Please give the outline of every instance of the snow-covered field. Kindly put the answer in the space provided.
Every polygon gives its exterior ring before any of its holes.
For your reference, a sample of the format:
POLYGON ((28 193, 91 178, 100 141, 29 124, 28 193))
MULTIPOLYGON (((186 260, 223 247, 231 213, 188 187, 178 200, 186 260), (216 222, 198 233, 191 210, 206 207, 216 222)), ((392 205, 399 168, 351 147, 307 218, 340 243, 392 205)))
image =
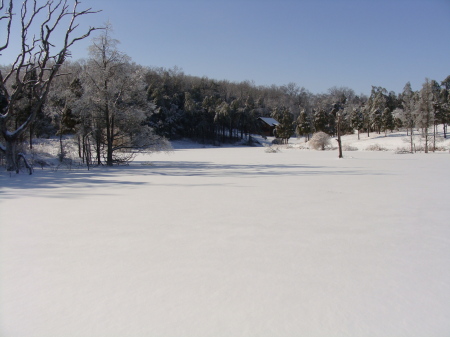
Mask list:
MULTIPOLYGON (((344 159, 337 159, 337 151, 303 151, 295 145, 270 154, 262 147, 195 148, 186 143, 176 143, 174 152, 141 156, 130 166, 110 169, 36 170, 34 176, 0 173, 0 337, 85 337, 161 336, 165 337, 238 336, 364 336, 377 337, 450 336, 450 237, 449 180, 450 156, 449 152, 405 154, 359 151, 344 152, 344 159)), ((390 150, 397 149, 402 136, 380 138, 390 150)), ((376 138, 356 143, 355 138, 345 138, 343 142, 364 148, 376 138)))

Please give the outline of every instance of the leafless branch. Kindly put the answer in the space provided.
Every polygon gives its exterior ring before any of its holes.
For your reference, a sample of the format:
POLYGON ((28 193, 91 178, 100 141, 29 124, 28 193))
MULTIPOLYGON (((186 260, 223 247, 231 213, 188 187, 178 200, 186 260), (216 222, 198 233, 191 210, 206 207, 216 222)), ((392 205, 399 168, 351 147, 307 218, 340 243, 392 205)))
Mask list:
MULTIPOLYGON (((94 27, 89 27, 85 33, 74 37, 75 31, 80 26, 77 22, 81 16, 98 13, 90 8, 83 10, 79 10, 80 0, 73 0, 74 4, 72 10, 69 5, 70 0, 23 0, 18 21, 21 30, 18 38, 20 45, 20 50, 9 71, 5 74, 0 73, 0 89, 9 101, 6 111, 0 111, 0 130, 6 141, 17 139, 34 119, 37 113, 42 107, 50 90, 50 86, 54 78, 63 75, 58 73, 60 68, 66 59, 70 55, 69 48, 79 41, 87 37, 94 31, 102 28, 94 27), (7 131, 6 120, 14 114, 15 104, 26 88, 31 88, 35 101, 30 114, 24 123, 12 131, 7 131), (55 32, 60 31, 68 18, 65 35, 57 48, 55 32), (13 91, 9 94, 6 84, 9 80, 14 84, 13 91), (32 34, 37 30, 38 36, 32 34)), ((4 0, 0 0, 0 13, 5 13, 0 15, 0 21, 6 20, 7 34, 5 44, 0 47, 0 51, 6 49, 9 45, 11 29, 14 16, 12 11, 13 5, 13 0, 9 0, 9 4, 5 5, 4 0)))
POLYGON ((1 51, 7 48, 9 44, 10 38, 11 27, 13 15, 12 11, 13 9, 13 0, 10 0, 8 5, 6 5, 6 8, 5 7, 4 0, 0 0, 0 12, 2 13, 5 8, 5 12, 4 14, 0 14, 0 22, 6 20, 6 40, 3 45, 0 45, 0 51, 1 51))

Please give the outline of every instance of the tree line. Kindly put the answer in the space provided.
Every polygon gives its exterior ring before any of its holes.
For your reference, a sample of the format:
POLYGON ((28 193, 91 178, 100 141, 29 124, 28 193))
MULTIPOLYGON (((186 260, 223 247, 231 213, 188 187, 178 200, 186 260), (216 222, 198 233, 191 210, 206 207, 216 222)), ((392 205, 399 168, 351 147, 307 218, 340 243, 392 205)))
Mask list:
MULTIPOLYGON (((61 22, 56 19, 50 30, 48 22, 40 23, 41 38, 33 40, 32 46, 22 33, 22 50, 14 64, 0 67, 0 154, 5 157, 7 170, 17 171, 21 157, 27 165, 22 144, 33 147, 33 138, 60 136, 60 161, 66 156, 62 140, 64 135, 73 135, 78 145, 78 156, 87 165, 111 165, 128 162, 138 152, 168 148, 167 140, 187 138, 206 143, 218 144, 240 141, 252 142, 251 134, 260 133, 260 117, 274 117, 279 123, 274 132, 280 141, 286 143, 292 135, 305 136, 306 141, 313 133, 321 131, 330 135, 367 132, 386 133, 395 129, 405 128, 411 136, 411 151, 413 146, 412 135, 419 128, 425 137, 425 151, 435 147, 436 125, 443 124, 445 138, 450 114, 450 76, 439 82, 427 79, 420 90, 414 92, 408 82, 402 93, 388 92, 385 88, 373 86, 370 95, 356 95, 352 89, 345 87, 332 87, 326 93, 314 94, 294 83, 281 86, 258 86, 249 81, 233 82, 186 75, 176 67, 170 69, 146 67, 136 64, 119 49, 119 42, 112 37, 110 26, 102 27, 101 34, 93 39, 87 59, 68 62, 68 48, 98 28, 89 28, 85 34, 72 38, 73 29, 70 25, 61 50, 52 53, 52 33, 61 22)), ((71 15, 74 20, 83 15, 96 13, 90 9, 82 11, 77 9, 78 1, 72 11, 63 2, 55 3, 49 0, 41 7, 57 17, 71 15)), ((28 17, 22 7, 22 23, 32 22, 36 17, 28 17)), ((7 6, 6 14, 1 18, 10 24, 12 17, 7 6)), ((8 47, 8 41, 4 41, 0 51, 8 47)))

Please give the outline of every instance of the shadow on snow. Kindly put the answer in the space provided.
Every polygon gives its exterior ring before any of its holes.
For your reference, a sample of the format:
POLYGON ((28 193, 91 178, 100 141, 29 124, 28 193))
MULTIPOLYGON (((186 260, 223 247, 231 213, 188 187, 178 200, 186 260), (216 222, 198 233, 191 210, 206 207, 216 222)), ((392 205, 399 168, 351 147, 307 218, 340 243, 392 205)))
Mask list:
MULTIPOLYGON (((80 195, 89 195, 97 187, 117 189, 122 187, 137 188, 146 185, 150 186, 158 182, 149 182, 148 177, 158 177, 164 176, 175 177, 213 177, 258 178, 270 176, 300 176, 329 175, 379 175, 383 173, 354 168, 350 169, 325 166, 257 164, 221 164, 209 162, 181 161, 156 161, 151 163, 145 162, 136 162, 128 166, 94 168, 90 171, 82 169, 53 171, 48 169, 36 169, 33 175, 9 173, 5 172, 0 172, 0 200, 14 196, 18 194, 4 189, 6 188, 32 192, 32 195, 38 195, 39 191, 32 191, 38 189, 43 190, 69 188, 75 189, 68 194, 61 194, 60 197, 76 195, 78 190, 80 195), (136 182, 136 177, 147 177, 146 179, 140 179, 136 182), (134 177, 131 182, 129 177, 134 177)), ((96 195, 101 191, 97 190, 96 195)))

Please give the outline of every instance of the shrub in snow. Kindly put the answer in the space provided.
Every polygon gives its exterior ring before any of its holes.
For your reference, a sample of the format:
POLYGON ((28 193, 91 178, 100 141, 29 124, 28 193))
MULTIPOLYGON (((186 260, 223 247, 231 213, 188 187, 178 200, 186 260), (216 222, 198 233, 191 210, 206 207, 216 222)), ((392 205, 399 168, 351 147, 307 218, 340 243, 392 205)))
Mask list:
POLYGON ((326 147, 330 147, 331 145, 330 136, 324 132, 320 131, 321 132, 314 133, 309 143, 310 148, 317 150, 322 149, 320 150, 325 150, 326 147))
POLYGON ((448 147, 444 146, 436 146, 434 150, 437 151, 447 151, 448 149, 448 147))
POLYGON ((368 151, 388 151, 388 149, 378 144, 374 144, 369 146, 365 149, 368 151))
POLYGON ((33 158, 32 163, 33 166, 38 166, 42 169, 46 166, 51 166, 45 159, 41 158, 33 158))
POLYGON ((297 149, 304 150, 309 150, 309 147, 305 144, 298 144, 297 147, 297 149))
POLYGON ((276 153, 280 152, 279 148, 277 147, 269 146, 271 147, 266 147, 265 150, 266 153, 276 153))
POLYGON ((397 148, 395 151, 396 154, 410 154, 411 152, 412 151, 408 148, 402 147, 401 148, 397 148))
MULTIPOLYGON (((444 146, 439 146, 433 147, 433 145, 429 145, 428 150, 429 151, 433 152, 438 151, 447 151, 448 149, 444 146)), ((425 147, 423 145, 419 145, 418 147, 417 145, 416 151, 425 151, 425 147)))
POLYGON ((358 151, 358 148, 347 144, 344 144, 342 147, 343 150, 346 151, 358 151))

